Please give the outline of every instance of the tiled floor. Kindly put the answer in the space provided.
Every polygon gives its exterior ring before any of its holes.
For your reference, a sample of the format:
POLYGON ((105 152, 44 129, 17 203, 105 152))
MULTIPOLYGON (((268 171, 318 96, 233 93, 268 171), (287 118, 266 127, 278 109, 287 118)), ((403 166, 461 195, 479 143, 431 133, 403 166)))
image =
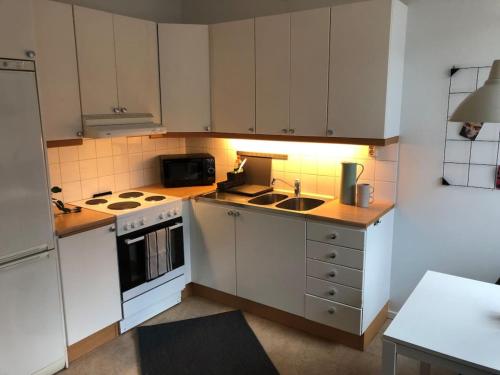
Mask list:
MULTIPOLYGON (((320 339, 249 314, 245 314, 247 320, 281 375, 315 375, 337 374, 346 375, 363 375, 380 374, 381 360, 381 343, 380 334, 364 353, 330 342, 320 339)), ((133 375, 140 374, 136 346, 136 331, 132 330, 91 353, 72 363, 70 368, 61 372, 61 375, 89 374, 96 375, 133 375)), ((214 314, 232 309, 198 297, 190 297, 179 305, 159 315, 145 324, 149 325, 214 314)), ((415 361, 401 357, 398 363, 399 367, 398 374, 404 375, 419 374, 418 365, 415 361)), ((448 375, 452 373, 443 370, 433 369, 432 375, 448 375)))

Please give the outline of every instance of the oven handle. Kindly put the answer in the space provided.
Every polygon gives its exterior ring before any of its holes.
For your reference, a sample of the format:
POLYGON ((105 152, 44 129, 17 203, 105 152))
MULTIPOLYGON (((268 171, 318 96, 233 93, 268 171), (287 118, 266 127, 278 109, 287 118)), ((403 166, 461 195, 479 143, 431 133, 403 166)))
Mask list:
POLYGON ((168 231, 171 231, 181 227, 183 227, 183 223, 180 223, 169 227, 167 227, 168 231))
POLYGON ((142 237, 138 237, 133 239, 127 239, 124 241, 126 245, 128 245, 145 240, 145 236, 140 236, 142 237))

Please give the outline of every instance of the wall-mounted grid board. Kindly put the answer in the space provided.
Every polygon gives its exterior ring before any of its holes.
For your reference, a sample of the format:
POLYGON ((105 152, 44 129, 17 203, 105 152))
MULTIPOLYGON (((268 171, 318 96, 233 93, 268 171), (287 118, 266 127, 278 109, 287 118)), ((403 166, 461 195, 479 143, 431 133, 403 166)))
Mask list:
MULTIPOLYGON (((500 124, 485 123, 474 142, 459 134, 464 124, 447 121, 444 146, 443 175, 443 185, 488 189, 495 189, 496 173, 499 164, 500 136, 500 124)), ((466 97, 484 84, 488 77, 491 67, 482 66, 480 67, 464 67, 451 69, 449 88, 447 118, 448 120, 458 106, 466 97)))

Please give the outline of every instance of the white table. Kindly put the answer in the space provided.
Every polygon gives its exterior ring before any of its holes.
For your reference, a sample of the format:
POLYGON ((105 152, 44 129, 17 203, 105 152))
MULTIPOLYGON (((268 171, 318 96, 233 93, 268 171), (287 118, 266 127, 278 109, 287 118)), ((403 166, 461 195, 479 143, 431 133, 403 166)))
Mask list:
POLYGON ((428 374, 432 363, 464 375, 500 374, 500 286, 444 274, 428 271, 417 286, 383 336, 383 375, 396 375, 397 354, 403 355, 421 361, 421 374, 428 374))

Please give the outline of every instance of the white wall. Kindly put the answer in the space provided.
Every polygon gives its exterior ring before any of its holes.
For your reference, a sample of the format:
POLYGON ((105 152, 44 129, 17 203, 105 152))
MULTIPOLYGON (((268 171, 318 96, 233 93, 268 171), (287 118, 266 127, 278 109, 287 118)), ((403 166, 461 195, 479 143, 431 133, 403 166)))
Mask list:
POLYGON ((500 58, 500 2, 496 0, 420 0, 411 3, 409 9, 401 139, 398 196, 398 209, 395 224, 391 300, 391 310, 398 310, 425 272, 430 269, 490 282, 496 281, 500 274, 500 191, 489 191, 478 189, 446 187, 438 185, 442 172, 443 148, 449 78, 448 71, 453 64, 471 66, 490 64, 494 58, 500 58))
POLYGON ((58 0, 58 1, 106 11, 127 16, 140 18, 150 20, 157 22, 182 22, 182 8, 181 4, 182 0, 58 0))

